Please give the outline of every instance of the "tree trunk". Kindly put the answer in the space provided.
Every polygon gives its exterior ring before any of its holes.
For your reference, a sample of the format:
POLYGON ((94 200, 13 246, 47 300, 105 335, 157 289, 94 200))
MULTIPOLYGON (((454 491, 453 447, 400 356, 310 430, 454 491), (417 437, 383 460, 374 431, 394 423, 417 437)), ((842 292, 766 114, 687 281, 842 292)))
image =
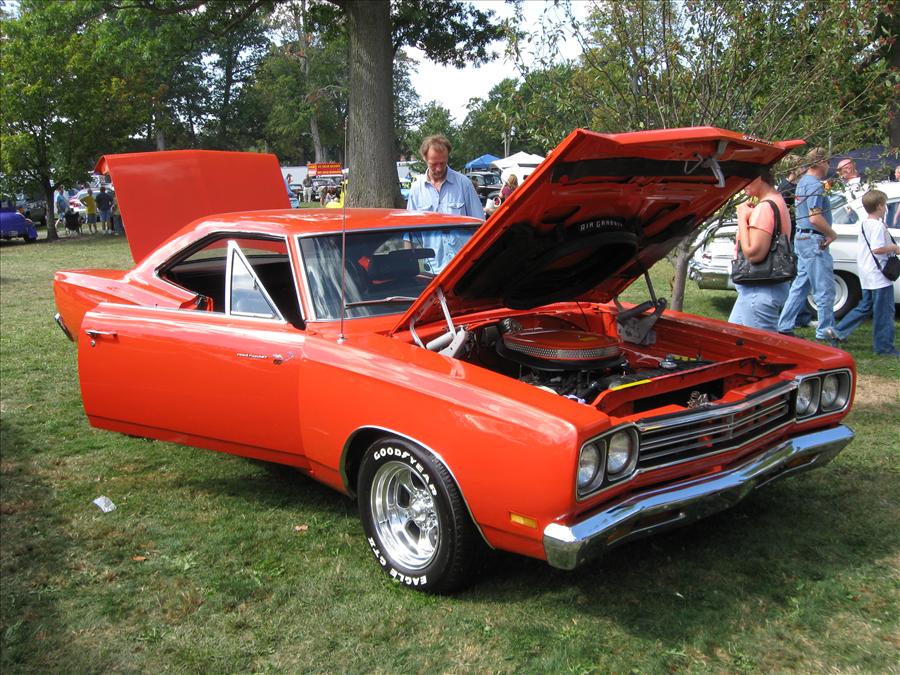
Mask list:
POLYGON ((350 77, 348 123, 348 148, 350 175, 347 205, 353 207, 394 207, 399 201, 399 185, 392 149, 394 145, 393 113, 392 60, 390 5, 389 0, 379 0, 367 2, 340 2, 348 18, 350 77))
POLYGON ((58 240, 59 236, 55 224, 56 219, 54 193, 53 187, 49 181, 44 181, 43 185, 45 197, 45 203, 47 230, 46 239, 50 241, 58 240))
POLYGON ((682 311, 688 270, 688 265, 691 255, 691 239, 685 239, 676 249, 677 253, 674 263, 674 275, 672 287, 672 297, 668 307, 676 311, 682 311))
POLYGON ((225 61, 222 104, 220 112, 219 129, 219 148, 224 149, 228 147, 228 127, 231 105, 232 91, 234 84, 234 75, 235 61, 237 56, 230 46, 225 48, 223 57, 225 61))
POLYGON ((310 119, 310 123, 311 137, 313 142, 316 162, 323 162, 327 161, 318 126, 316 110, 313 109, 310 119))
MULTIPOLYGON (((301 0, 299 19, 296 25, 296 29, 301 43, 304 74, 307 89, 310 85, 310 61, 309 56, 310 44, 309 37, 310 33, 307 28, 307 4, 306 0, 301 0)), ((310 132, 315 154, 315 162, 323 162, 327 161, 325 155, 317 120, 317 107, 313 105, 310 118, 310 132)))

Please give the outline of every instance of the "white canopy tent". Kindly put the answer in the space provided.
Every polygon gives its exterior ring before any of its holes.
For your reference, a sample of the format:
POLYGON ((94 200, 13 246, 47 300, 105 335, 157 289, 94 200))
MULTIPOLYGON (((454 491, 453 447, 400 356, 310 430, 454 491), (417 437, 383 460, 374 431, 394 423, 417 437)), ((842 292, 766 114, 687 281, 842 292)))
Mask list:
POLYGON ((521 151, 502 159, 492 162, 492 164, 501 170, 501 179, 505 182, 510 174, 515 174, 520 183, 537 168, 538 165, 544 160, 543 156, 527 153, 521 151))

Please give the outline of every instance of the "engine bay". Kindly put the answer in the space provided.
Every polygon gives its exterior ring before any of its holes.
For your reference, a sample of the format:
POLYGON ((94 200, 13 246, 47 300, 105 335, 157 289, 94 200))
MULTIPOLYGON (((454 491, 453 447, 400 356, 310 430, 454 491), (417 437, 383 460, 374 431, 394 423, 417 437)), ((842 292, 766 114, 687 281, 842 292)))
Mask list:
MULTIPOLYGON (((696 369, 714 362, 700 358, 669 354, 657 356, 623 342, 617 337, 594 332, 564 318, 550 315, 532 315, 507 319, 477 327, 471 331, 472 340, 460 358, 584 404, 593 404, 602 393, 667 375, 696 369)), ((709 402, 721 395, 717 390, 699 393, 709 402)))

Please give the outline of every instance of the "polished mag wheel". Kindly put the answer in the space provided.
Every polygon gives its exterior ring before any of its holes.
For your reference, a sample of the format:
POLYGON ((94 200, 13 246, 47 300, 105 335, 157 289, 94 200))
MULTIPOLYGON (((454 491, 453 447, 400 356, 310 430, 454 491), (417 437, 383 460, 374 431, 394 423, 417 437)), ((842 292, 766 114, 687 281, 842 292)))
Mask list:
POLYGON ((380 466, 374 476, 370 498, 375 530, 387 553, 398 562, 411 570, 421 571, 433 560, 440 538, 440 527, 434 500, 422 475, 415 468, 399 461, 391 461, 380 466))
POLYGON ((474 569, 482 541, 469 513, 458 486, 446 466, 430 452, 405 438, 386 436, 372 443, 363 455, 357 477, 357 491, 360 514, 368 545, 374 557, 391 579, 409 587, 432 593, 448 593, 466 584, 474 569))

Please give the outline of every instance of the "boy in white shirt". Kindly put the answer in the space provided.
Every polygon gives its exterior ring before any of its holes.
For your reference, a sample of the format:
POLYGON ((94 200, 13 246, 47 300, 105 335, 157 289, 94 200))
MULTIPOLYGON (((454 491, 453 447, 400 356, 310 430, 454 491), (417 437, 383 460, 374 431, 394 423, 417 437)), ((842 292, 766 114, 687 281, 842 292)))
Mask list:
POLYGON ((894 317, 893 284, 881 271, 890 254, 900 254, 900 247, 892 241, 883 219, 887 210, 887 195, 879 190, 869 190, 862 198, 862 203, 869 217, 861 225, 857 248, 857 266, 862 290, 862 300, 833 328, 828 331, 831 338, 837 341, 844 341, 870 315, 873 320, 873 349, 876 354, 900 356, 900 352, 894 347, 894 317))

